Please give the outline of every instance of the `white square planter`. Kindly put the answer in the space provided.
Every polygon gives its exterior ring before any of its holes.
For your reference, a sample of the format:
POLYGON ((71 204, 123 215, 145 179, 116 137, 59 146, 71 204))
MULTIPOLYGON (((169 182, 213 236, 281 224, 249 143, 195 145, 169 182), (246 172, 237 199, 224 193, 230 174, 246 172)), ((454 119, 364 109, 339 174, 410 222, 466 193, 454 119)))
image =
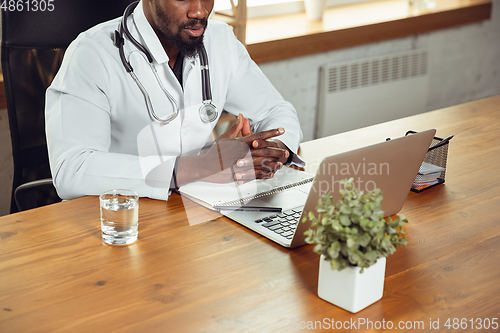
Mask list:
POLYGON ((325 260, 323 254, 320 259, 318 289, 318 296, 323 299, 348 311, 355 313, 361 310, 382 298, 384 285, 386 258, 379 258, 376 264, 364 269, 363 273, 359 273, 360 267, 348 267, 340 271, 331 269, 330 262, 325 260))

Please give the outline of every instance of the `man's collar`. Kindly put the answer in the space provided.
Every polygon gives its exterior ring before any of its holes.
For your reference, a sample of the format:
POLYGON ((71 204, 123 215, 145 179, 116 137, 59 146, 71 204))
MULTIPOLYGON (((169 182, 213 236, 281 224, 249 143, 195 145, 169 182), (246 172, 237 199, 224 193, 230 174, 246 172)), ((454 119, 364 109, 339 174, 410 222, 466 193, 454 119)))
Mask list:
POLYGON ((137 28, 145 44, 144 46, 148 49, 156 62, 160 64, 167 62, 169 58, 162 45, 159 39, 151 26, 148 21, 143 10, 143 1, 140 1, 134 10, 133 15, 134 20, 137 28))

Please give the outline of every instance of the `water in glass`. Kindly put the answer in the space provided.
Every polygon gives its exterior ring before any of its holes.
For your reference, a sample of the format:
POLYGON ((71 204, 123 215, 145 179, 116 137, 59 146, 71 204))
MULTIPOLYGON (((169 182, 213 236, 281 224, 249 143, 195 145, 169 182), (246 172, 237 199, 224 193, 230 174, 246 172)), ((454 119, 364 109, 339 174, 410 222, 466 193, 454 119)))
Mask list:
POLYGON ((128 245, 133 243, 137 240, 138 234, 138 201, 137 197, 113 193, 106 194, 101 195, 101 223, 102 237, 105 243, 112 245, 128 245))

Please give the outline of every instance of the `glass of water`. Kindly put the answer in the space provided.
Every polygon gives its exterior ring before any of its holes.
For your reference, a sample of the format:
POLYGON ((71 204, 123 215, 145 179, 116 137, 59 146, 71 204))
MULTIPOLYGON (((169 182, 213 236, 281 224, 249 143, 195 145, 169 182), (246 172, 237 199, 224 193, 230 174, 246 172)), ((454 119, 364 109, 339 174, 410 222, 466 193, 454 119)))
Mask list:
POLYGON ((119 246, 132 244, 137 240, 138 234, 138 223, 139 197, 134 191, 123 189, 119 189, 106 192, 100 195, 100 206, 101 222, 102 238, 104 242, 110 245, 115 245, 119 246))

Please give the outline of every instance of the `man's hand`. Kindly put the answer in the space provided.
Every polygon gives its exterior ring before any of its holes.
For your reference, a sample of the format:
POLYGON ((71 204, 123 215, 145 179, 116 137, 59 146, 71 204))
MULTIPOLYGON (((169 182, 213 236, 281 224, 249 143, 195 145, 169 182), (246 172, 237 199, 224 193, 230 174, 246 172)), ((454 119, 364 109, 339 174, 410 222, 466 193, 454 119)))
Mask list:
POLYGON ((211 148, 204 154, 200 156, 184 157, 179 161, 178 175, 177 179, 179 186, 200 179, 208 182, 225 183, 236 180, 240 184, 256 179, 265 179, 272 178, 275 172, 281 168, 288 158, 290 154, 287 148, 281 141, 272 139, 284 133, 285 129, 281 128, 253 133, 251 131, 249 120, 240 114, 235 124, 219 137, 211 148), (239 133, 243 137, 238 137, 239 133))
MULTIPOLYGON (((235 178, 240 184, 254 179, 265 179, 272 178, 277 170, 281 169, 290 155, 288 148, 279 140, 272 138, 284 134, 284 128, 274 130, 252 133, 248 119, 243 117, 243 124, 241 126, 242 140, 251 147, 251 156, 247 156, 237 161, 235 169, 235 178)), ((239 118, 243 116, 240 113, 239 118)))
POLYGON ((223 183, 230 182, 235 180, 235 165, 238 160, 247 156, 251 158, 250 149, 248 144, 235 138, 241 133, 249 131, 250 129, 249 121, 240 114, 239 115, 236 122, 229 129, 218 138, 214 144, 202 157, 203 161, 202 162, 203 166, 210 174, 202 180, 217 183, 223 183))

